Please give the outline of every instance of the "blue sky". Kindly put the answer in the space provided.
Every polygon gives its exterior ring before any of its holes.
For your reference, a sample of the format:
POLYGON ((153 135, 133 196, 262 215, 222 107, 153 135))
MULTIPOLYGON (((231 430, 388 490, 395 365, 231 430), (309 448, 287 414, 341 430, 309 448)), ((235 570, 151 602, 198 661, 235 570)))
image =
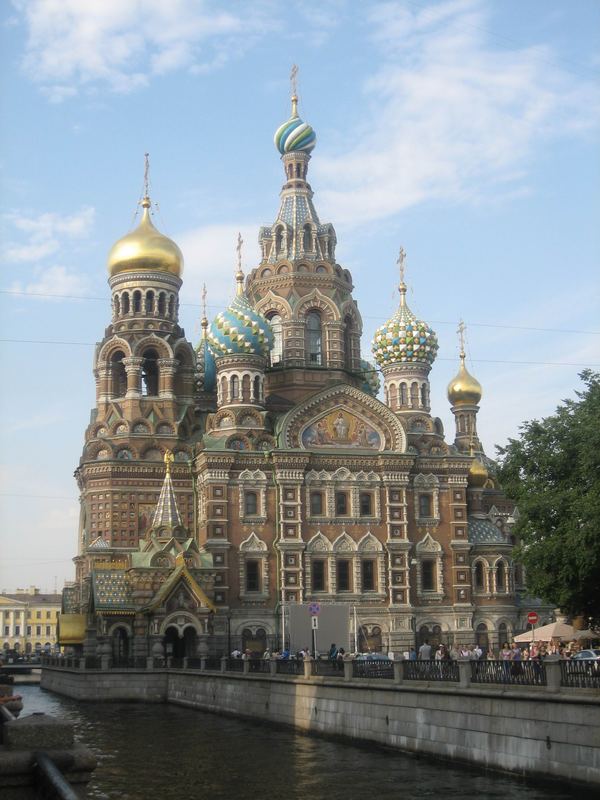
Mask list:
POLYGON ((318 133, 309 174, 320 218, 337 227, 339 263, 351 270, 364 323, 363 353, 369 357, 372 332, 396 310, 398 247, 405 247, 409 306, 437 331, 441 347, 431 375, 433 413, 442 418, 450 441, 455 427, 444 392, 457 367, 457 325, 461 316, 467 324, 468 367, 484 386, 478 427, 487 452, 516 434, 522 420, 544 417, 577 388, 583 366, 600 367, 599 279, 600 212, 600 4, 594 0, 556 0, 345 2, 209 2, 205 0, 17 0, 2 7, 2 53, 0 355, 3 376, 0 413, 0 591, 35 584, 47 591, 73 577, 78 509, 74 477, 94 396, 92 350, 111 318, 105 261, 112 243, 130 229, 142 187, 144 151, 151 152, 151 194, 161 207, 155 224, 178 242, 185 255, 182 322, 190 339, 199 337, 200 287, 206 281, 210 315, 215 315, 232 293, 237 231, 243 232, 245 269, 257 265, 257 228, 274 220, 283 174, 271 135, 289 113, 289 73, 292 62, 299 65, 300 113, 318 133))

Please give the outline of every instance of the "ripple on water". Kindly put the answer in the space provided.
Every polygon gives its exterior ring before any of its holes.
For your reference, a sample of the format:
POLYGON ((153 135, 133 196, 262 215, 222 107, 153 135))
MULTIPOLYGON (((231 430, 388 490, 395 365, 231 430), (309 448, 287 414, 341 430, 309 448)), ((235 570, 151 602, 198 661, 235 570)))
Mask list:
POLYGON ((24 714, 40 711, 70 720, 75 726, 77 739, 90 747, 100 761, 86 796, 98 800, 148 800, 153 797, 162 800, 256 800, 263 797, 278 800, 361 800, 379 797, 389 800, 405 800, 409 798, 502 798, 506 800, 570 800, 580 793, 567 787, 539 786, 499 774, 474 771, 386 750, 348 745, 329 740, 309 737, 294 732, 164 704, 104 703, 81 703, 42 691, 37 686, 23 686, 24 714))

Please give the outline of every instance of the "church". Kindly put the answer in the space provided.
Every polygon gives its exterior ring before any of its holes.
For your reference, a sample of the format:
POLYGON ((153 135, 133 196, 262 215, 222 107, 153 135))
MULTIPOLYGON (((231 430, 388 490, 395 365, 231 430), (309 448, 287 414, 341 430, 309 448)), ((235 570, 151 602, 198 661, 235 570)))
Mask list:
POLYGON ((456 428, 448 434, 430 407, 429 377, 439 347, 435 331, 408 308, 404 250, 400 250, 399 310, 375 331, 371 363, 361 353, 362 322, 350 272, 336 261, 336 229, 318 216, 307 174, 317 135, 298 115, 296 91, 292 92, 290 118, 275 131, 275 144, 284 170, 278 215, 258 232, 262 260, 244 276, 240 240, 231 303, 210 322, 203 311, 201 342, 191 344, 178 322, 184 258, 178 245, 155 228, 147 177, 139 226, 115 243, 109 254, 110 320, 93 356, 96 397, 77 474, 81 506, 74 582, 64 588, 60 643, 85 654, 108 652, 120 657, 221 655, 235 648, 257 651, 285 645, 286 611, 299 604, 346 604, 358 621, 354 634, 360 650, 401 652, 422 641, 497 647, 525 626, 520 605, 524 576, 512 559, 514 510, 501 491, 476 433, 482 386, 466 369, 463 337, 457 373, 447 390, 456 428))

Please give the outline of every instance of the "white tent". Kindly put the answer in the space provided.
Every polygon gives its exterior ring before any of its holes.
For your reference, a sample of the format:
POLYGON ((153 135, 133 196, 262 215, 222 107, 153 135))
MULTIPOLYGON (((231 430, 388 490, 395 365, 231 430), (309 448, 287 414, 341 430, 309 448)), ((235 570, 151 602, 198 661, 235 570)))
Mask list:
POLYGON ((554 639, 568 642, 576 638, 578 633, 574 627, 563 622, 554 622, 541 627, 532 629, 515 637, 515 642, 524 642, 541 641, 548 642, 554 639))

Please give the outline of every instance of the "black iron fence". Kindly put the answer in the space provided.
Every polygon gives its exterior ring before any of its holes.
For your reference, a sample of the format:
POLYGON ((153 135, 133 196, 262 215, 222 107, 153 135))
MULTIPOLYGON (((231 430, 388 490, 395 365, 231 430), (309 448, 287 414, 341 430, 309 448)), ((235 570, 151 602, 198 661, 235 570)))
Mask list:
POLYGON ((538 660, 520 661, 499 660, 475 661, 470 662, 471 672, 471 682, 475 683, 520 685, 533 686, 546 686, 546 674, 544 663, 538 660))
POLYGON ((561 686, 576 688, 600 689, 600 662, 596 661, 574 660, 560 662, 561 674, 561 686))
POLYGON ((351 661, 352 665, 352 678, 375 679, 381 678, 384 679, 393 679, 394 673, 393 661, 380 659, 376 660, 358 660, 351 661))
POLYGON ((445 660, 419 660, 411 661, 402 661, 403 667, 403 676, 404 680, 410 680, 434 682, 459 682, 459 669, 457 661, 445 660))

